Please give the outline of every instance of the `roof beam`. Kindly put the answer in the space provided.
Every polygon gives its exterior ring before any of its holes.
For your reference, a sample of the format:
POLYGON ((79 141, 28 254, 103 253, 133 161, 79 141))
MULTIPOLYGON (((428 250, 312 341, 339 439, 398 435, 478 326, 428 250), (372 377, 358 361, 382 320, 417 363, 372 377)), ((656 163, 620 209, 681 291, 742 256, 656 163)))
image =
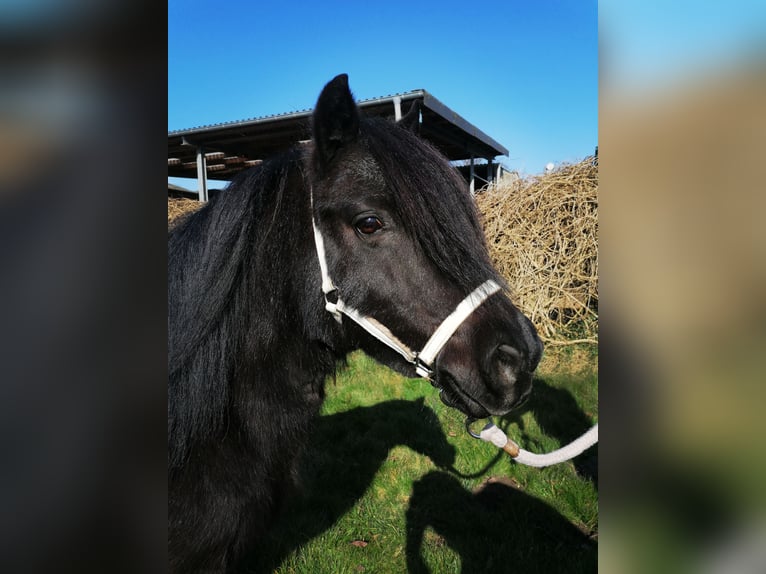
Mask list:
POLYGON ((444 142, 451 142, 451 145, 462 149, 467 159, 472 155, 476 157, 487 158, 490 156, 495 157, 491 152, 496 150, 486 146, 477 145, 465 138, 458 139, 436 123, 423 121, 421 124, 421 136, 431 140, 438 145, 444 142))
POLYGON ((426 93, 424 98, 423 105, 430 110, 437 114, 450 123, 455 125, 465 132, 476 138, 489 147, 491 147, 500 152, 498 155, 508 155, 508 150, 486 134, 468 122, 456 113, 451 110, 430 94, 426 93))

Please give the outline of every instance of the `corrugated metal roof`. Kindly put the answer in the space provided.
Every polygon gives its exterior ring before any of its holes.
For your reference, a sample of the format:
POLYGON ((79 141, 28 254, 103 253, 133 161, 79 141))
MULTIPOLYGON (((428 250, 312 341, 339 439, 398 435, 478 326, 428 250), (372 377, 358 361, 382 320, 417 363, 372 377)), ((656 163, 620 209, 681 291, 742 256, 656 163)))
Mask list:
MULTIPOLYGON (((196 177, 196 147, 201 147, 215 159, 208 159, 208 179, 229 179, 236 173, 273 154, 287 149, 299 141, 310 138, 310 120, 312 109, 302 110, 195 127, 168 132, 168 175, 176 177, 196 177)), ((406 113, 413 100, 421 100, 421 136, 430 141, 450 160, 470 159, 471 155, 480 158, 493 158, 500 155, 508 155, 508 150, 423 89, 357 101, 358 105, 365 115, 394 117, 395 102, 400 102, 402 113, 406 113)))
MULTIPOLYGON (((200 126, 169 131, 167 135, 183 135, 200 131, 205 131, 213 128, 245 126, 275 119, 291 117, 302 117, 309 116, 313 111, 312 107, 307 109, 262 116, 231 121, 208 124, 204 124, 200 126)), ((392 94, 385 96, 376 97, 357 101, 357 105, 361 107, 371 104, 379 103, 383 101, 392 100, 396 97, 401 97, 403 101, 418 97, 424 94, 424 90, 417 90, 408 92, 392 94)))

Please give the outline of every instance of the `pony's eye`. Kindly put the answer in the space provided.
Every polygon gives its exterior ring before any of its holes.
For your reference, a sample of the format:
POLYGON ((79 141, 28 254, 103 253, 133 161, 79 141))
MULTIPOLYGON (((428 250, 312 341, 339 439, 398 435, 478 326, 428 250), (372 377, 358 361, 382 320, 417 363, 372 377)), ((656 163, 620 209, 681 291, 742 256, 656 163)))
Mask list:
POLYGON ((381 229, 383 226, 382 222, 375 216, 366 216, 361 218, 354 223, 354 225, 357 231, 363 234, 368 235, 372 234, 381 229))

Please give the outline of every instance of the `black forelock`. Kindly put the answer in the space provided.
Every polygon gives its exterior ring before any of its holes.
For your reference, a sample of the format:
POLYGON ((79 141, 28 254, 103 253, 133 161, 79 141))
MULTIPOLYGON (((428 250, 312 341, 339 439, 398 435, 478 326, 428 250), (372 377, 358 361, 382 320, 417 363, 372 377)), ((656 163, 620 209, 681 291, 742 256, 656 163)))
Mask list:
POLYGON ((477 209, 462 177, 436 149, 423 139, 389 121, 377 118, 364 118, 360 124, 363 141, 380 167, 404 227, 418 243, 440 272, 467 292, 488 279, 500 280, 489 259, 477 209))

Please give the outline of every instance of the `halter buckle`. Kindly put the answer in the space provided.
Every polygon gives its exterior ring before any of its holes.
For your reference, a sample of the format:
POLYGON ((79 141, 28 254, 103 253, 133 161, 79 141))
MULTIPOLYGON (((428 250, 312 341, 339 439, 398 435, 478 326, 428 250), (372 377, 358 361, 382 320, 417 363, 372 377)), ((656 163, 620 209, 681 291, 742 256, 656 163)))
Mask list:
POLYGON ((422 360, 418 354, 415 354, 413 362, 416 372, 419 376, 430 380, 433 374, 433 370, 429 364, 422 360))
POLYGON ((338 308, 338 304, 340 300, 337 288, 334 288, 324 294, 325 298, 325 309, 332 314, 335 319, 338 323, 342 323, 342 314, 338 308))
MULTIPOLYGON (((471 437, 478 439, 482 439, 481 435, 473 430, 472 424, 479 420, 478 419, 468 416, 466 417, 465 426, 466 430, 471 437)), ((493 426, 493 422, 491 418, 486 418, 487 422, 482 429, 482 431, 487 429, 493 426)))

